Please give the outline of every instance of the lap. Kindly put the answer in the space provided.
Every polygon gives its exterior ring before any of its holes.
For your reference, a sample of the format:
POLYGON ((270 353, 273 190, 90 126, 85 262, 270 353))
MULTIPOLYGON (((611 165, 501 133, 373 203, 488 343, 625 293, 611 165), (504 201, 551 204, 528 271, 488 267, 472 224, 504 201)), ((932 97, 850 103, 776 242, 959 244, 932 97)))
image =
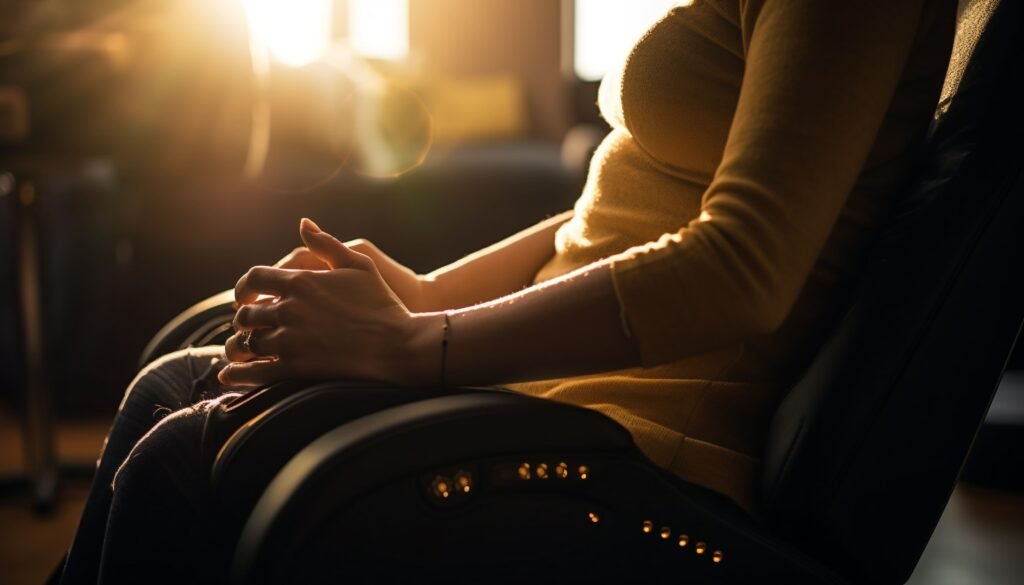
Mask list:
POLYGON ((120 405, 101 457, 99 479, 109 481, 108 475, 123 463, 132 451, 167 418, 167 427, 179 429, 175 433, 180 434, 195 416, 206 411, 219 401, 236 395, 217 381, 216 374, 227 362, 221 345, 197 348, 189 348, 163 356, 145 367, 130 384, 120 405))
POLYGON ((224 358, 221 350, 203 348, 164 356, 137 376, 122 406, 122 411, 157 419, 121 461, 113 480, 112 507, 106 526, 103 573, 111 579, 129 569, 122 564, 130 557, 142 564, 191 553, 196 565, 205 567, 204 574, 222 575, 229 551, 248 514, 261 493, 286 462, 317 437, 346 422, 399 404, 427 399, 442 393, 435 389, 389 387, 366 384, 342 384, 282 383, 229 402, 238 396, 217 384, 215 373, 224 358), (211 488, 213 458, 228 441, 241 446, 231 450, 217 493, 211 488), (197 540, 209 551, 220 551, 212 556, 195 557, 197 540), (236 441, 229 439, 243 424, 246 438, 236 441), (269 409, 277 409, 275 416, 260 416, 269 409), (146 546, 139 545, 139 535, 145 535, 146 546), (197 380, 207 380, 208 386, 196 385, 197 380), (152 526, 153 518, 159 519, 159 528, 152 526))
POLYGON ((190 406, 204 399, 214 398, 229 390, 219 384, 216 375, 228 362, 222 346, 207 346, 195 348, 187 348, 160 357, 141 370, 130 385, 120 406, 120 411, 140 405, 155 405, 163 415, 190 406))

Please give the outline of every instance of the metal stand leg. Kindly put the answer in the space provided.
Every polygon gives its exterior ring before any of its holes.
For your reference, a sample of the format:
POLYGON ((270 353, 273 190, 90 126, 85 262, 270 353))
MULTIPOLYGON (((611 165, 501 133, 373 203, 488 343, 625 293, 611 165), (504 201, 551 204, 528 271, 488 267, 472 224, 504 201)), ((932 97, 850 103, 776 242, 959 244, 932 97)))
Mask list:
POLYGON ((56 496, 57 480, 56 460, 53 438, 54 431, 51 415, 51 402, 50 389, 46 379, 44 336, 41 295, 40 244, 37 221, 33 209, 36 198, 36 187, 34 181, 26 180, 18 186, 18 213, 17 217, 19 260, 18 264, 23 337, 26 363, 26 401, 25 440, 27 471, 33 488, 33 505, 38 512, 45 513, 51 510, 56 496))
POLYGON ((51 389, 47 379, 45 354, 41 272, 41 239, 34 207, 37 195, 35 182, 26 178, 15 185, 17 196, 15 217, 18 257, 18 289, 25 364, 25 409, 23 427, 26 469, 23 477, 4 478, 3 484, 20 491, 27 486, 31 491, 33 509, 39 514, 47 514, 52 511, 56 500, 60 477, 63 473, 88 477, 92 474, 92 465, 71 465, 64 469, 57 460, 54 441, 55 433, 52 417, 52 404, 51 389))

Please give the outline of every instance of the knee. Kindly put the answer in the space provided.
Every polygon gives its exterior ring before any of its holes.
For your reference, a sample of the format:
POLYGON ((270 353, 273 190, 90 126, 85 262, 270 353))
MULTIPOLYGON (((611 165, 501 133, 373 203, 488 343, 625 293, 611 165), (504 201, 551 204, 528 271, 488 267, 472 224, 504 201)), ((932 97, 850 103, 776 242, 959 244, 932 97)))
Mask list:
POLYGON ((222 346, 211 346, 198 348, 187 348, 160 357, 143 368, 128 387, 120 406, 119 411, 145 409, 148 413, 136 413, 160 418, 194 403, 192 397, 195 385, 207 379, 215 379, 216 371, 226 363, 222 346))
POLYGON ((202 464, 201 447, 205 409, 202 404, 176 411, 166 416, 137 442, 114 474, 112 484, 114 492, 126 490, 137 491, 166 487, 165 483, 172 484, 180 491, 194 494, 207 480, 207 475, 200 468, 202 464))

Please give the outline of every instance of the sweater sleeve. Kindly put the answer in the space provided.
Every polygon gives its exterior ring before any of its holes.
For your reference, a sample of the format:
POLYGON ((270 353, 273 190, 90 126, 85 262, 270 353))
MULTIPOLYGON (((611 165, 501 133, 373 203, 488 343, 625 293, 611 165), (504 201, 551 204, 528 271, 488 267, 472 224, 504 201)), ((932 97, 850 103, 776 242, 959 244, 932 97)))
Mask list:
POLYGON ((741 2, 741 25, 746 59, 739 98, 720 165, 702 199, 700 218, 674 232, 612 258, 613 281, 629 330, 638 343, 644 366, 651 366, 774 331, 786 317, 809 276, 869 154, 908 57, 922 8, 922 1, 865 0, 857 3, 813 0, 753 0, 741 2))

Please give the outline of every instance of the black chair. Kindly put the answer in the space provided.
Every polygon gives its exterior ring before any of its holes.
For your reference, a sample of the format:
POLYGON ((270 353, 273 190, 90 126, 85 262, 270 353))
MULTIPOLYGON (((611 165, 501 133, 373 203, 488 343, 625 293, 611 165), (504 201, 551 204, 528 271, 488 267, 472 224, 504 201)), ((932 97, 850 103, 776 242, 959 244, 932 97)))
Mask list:
MULTIPOLYGON (((759 518, 752 518, 725 499, 673 477, 645 460, 622 427, 597 412, 495 389, 391 389, 356 383, 279 384, 250 395, 218 411, 209 431, 225 435, 211 478, 223 498, 226 517, 244 524, 235 555, 233 579, 238 583, 406 581, 435 582, 628 582, 662 576, 700 583, 903 583, 909 577, 946 504, 1015 341, 1024 316, 1024 196, 1021 101, 1024 69, 1014 59, 1023 54, 1021 2, 971 2, 962 18, 947 85, 921 171, 880 240, 844 318, 778 410, 765 445, 759 518)), ((177 332, 167 331, 148 348, 147 360, 189 341, 211 341, 232 310, 211 302, 179 318, 177 332)))

